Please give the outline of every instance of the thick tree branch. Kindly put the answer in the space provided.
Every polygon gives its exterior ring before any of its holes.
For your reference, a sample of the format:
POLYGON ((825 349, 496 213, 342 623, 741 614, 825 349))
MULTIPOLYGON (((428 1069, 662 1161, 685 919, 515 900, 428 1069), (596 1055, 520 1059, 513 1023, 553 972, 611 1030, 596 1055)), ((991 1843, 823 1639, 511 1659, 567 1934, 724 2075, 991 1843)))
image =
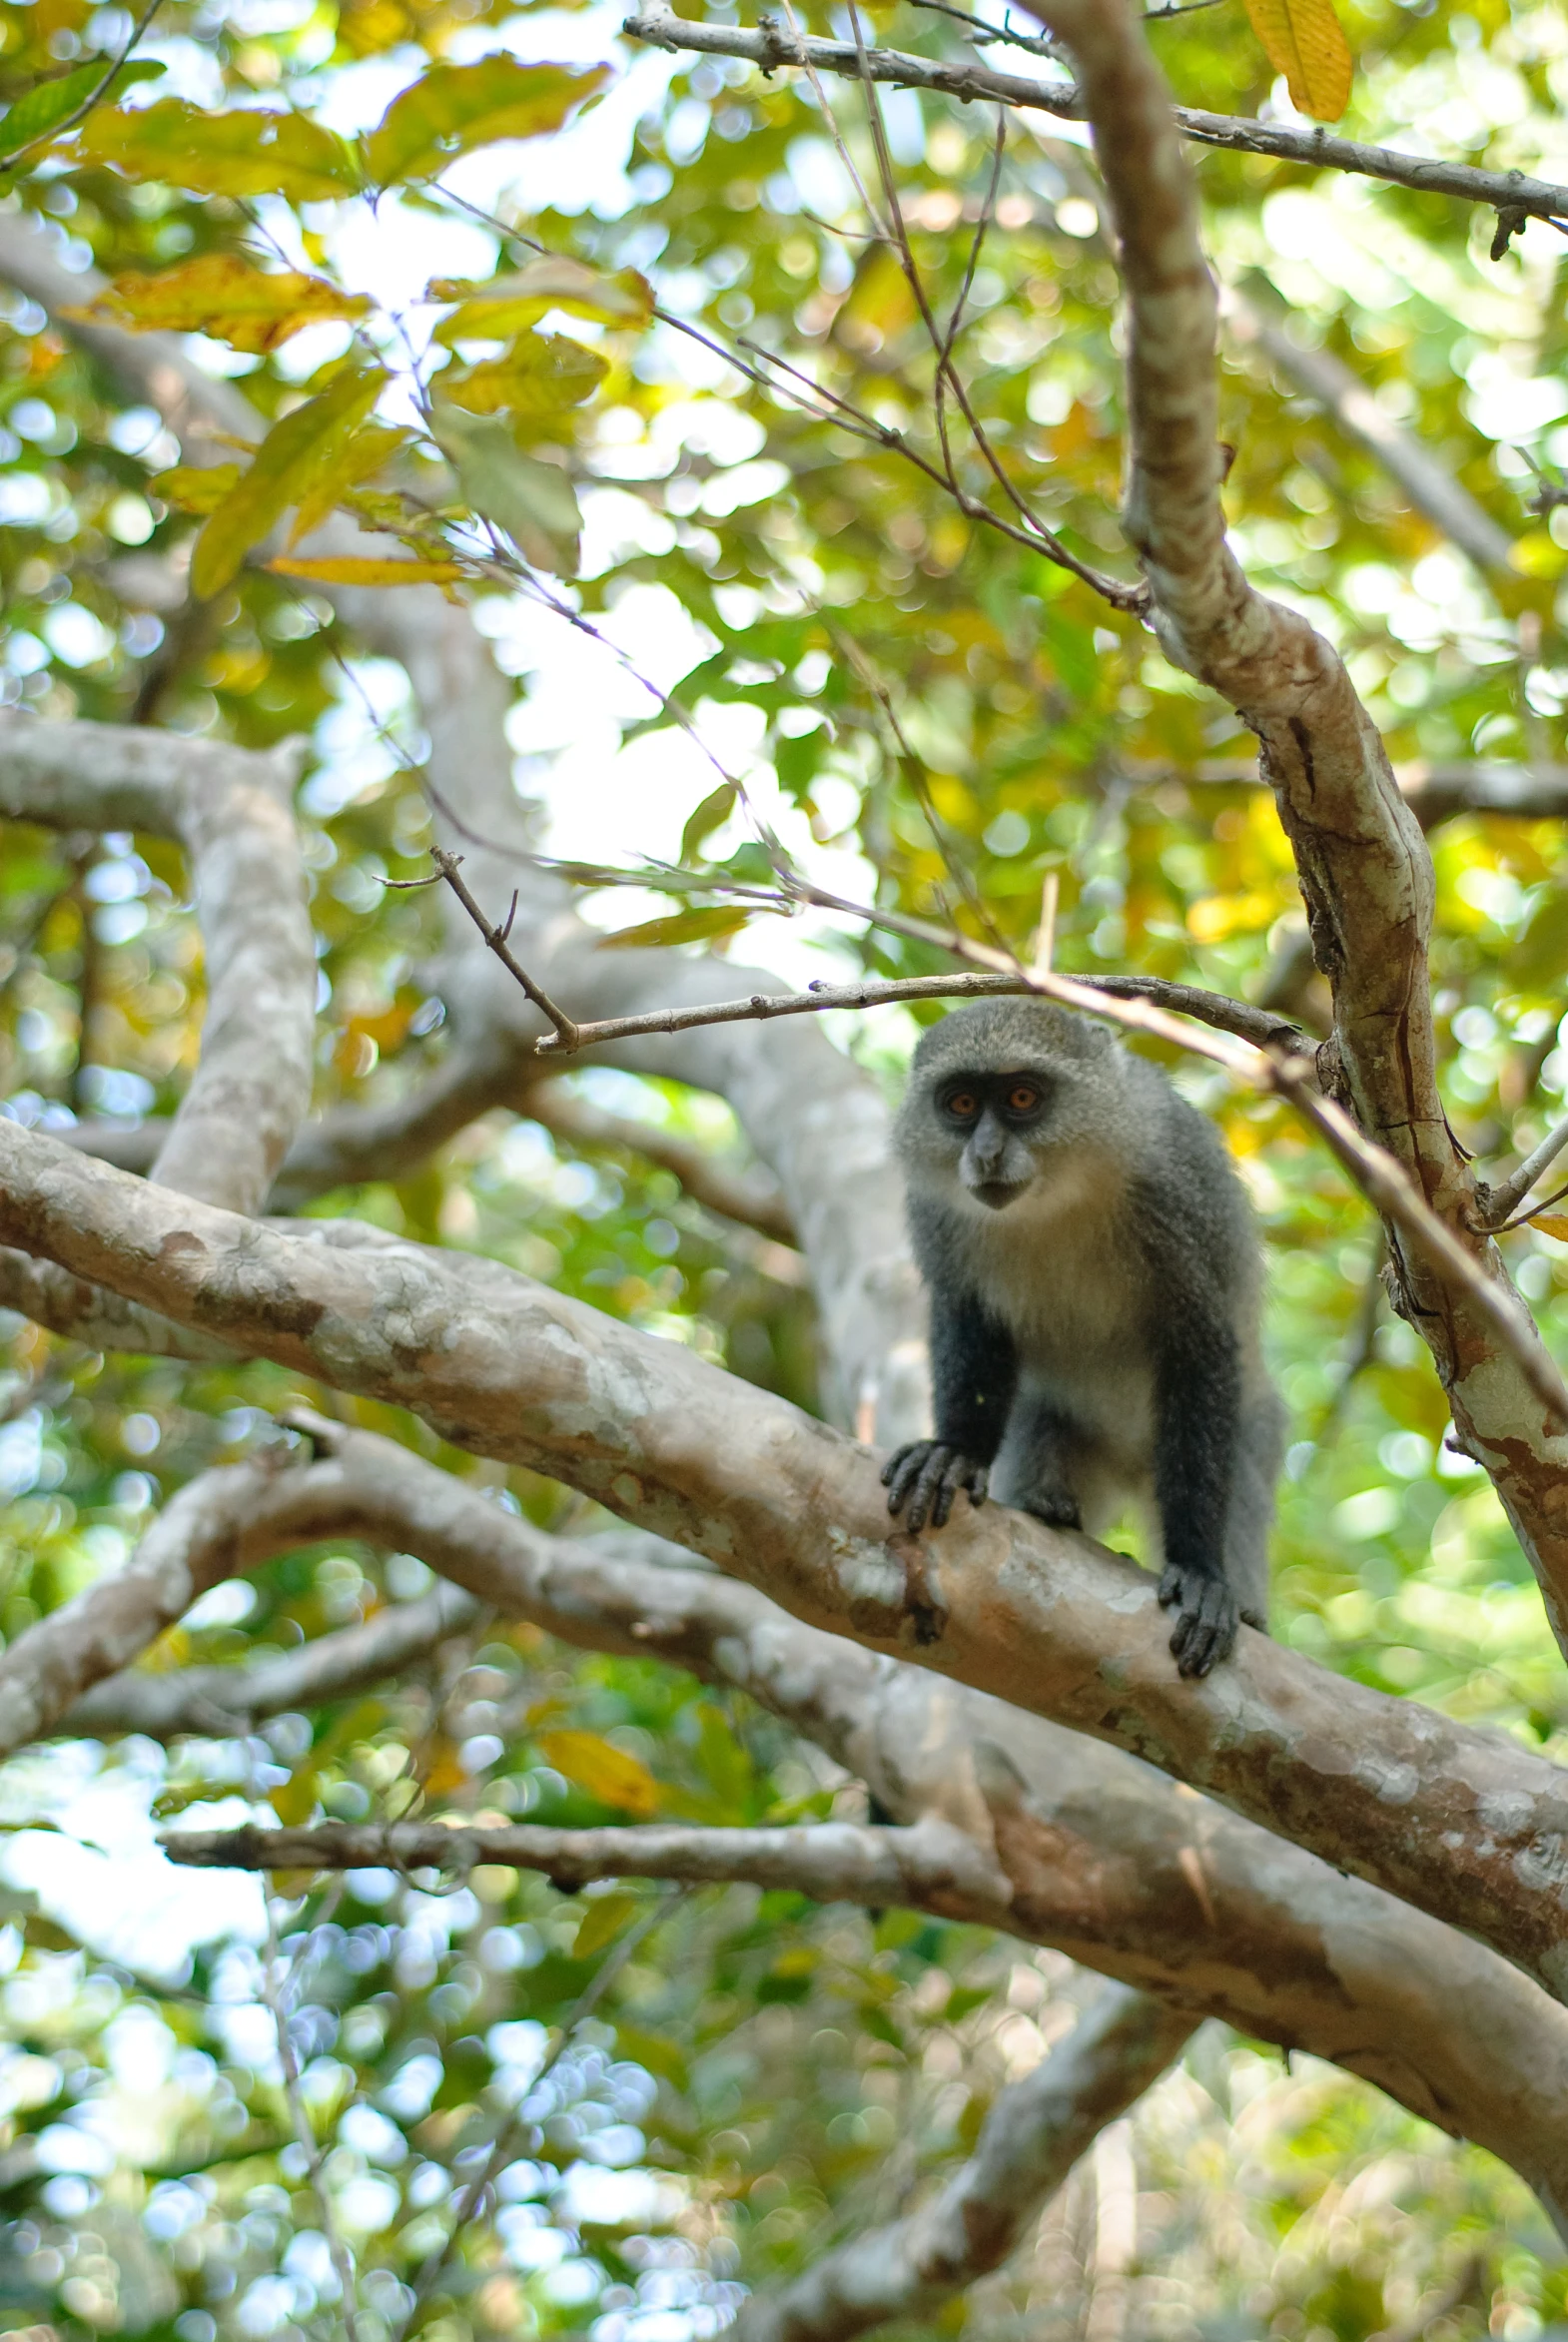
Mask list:
POLYGON ((243 1212, 262 1203, 309 1107, 313 1068, 316 962, 291 805, 305 744, 295 742, 269 754, 129 726, 51 722, 0 710, 0 814, 61 828, 142 830, 178 839, 188 852, 205 953, 208 999, 200 1063, 173 1121, 168 1125, 150 1174, 166 1185, 243 1212))
POLYGON ((1003 2089, 987 2114, 973 2156, 948 2178, 932 2200, 890 2224, 854 2238, 827 2254, 791 2283, 745 2303, 735 2329, 738 2342, 844 2342, 885 2322, 927 2317, 949 2298, 1001 2264, 1023 2239, 1028 2227, 1100 2129, 1123 2113, 1178 2054, 1192 2027, 1185 2012, 1162 2008, 1149 1995, 1108 1986, 1074 2027, 1025 2078, 1003 2089))
MULTIPOLYGON (((1383 746, 1338 657, 1302 616, 1253 592, 1225 542, 1220 497, 1214 291, 1198 240, 1196 195, 1162 78, 1128 0, 1031 0, 1031 10, 1073 51, 1117 228, 1129 305, 1129 484, 1125 521, 1152 588, 1152 621, 1171 660, 1220 693, 1255 733, 1296 862, 1317 963, 1333 991, 1338 1085, 1363 1130, 1403 1163, 1431 1207, 1500 1287, 1507 1273, 1485 1234, 1473 1176, 1452 1143, 1438 1092, 1426 952, 1435 886, 1423 838, 1396 785, 1383 746)), ((1561 1501, 1568 1442, 1554 1426, 1522 1349, 1505 1338, 1499 1314, 1396 1231, 1390 1241, 1400 1307, 1430 1346, 1464 1446, 1485 1462, 1542 1585, 1554 1631, 1568 1650, 1568 1510, 1561 1501)))
MULTIPOLYGON (((1061 119, 1084 119, 1083 95, 1070 82, 1052 84, 972 63, 952 64, 878 47, 866 48, 864 66, 855 43, 800 37, 774 24, 755 31, 682 18, 662 5, 650 5, 629 16, 620 28, 624 37, 668 50, 725 55, 749 60, 769 74, 783 67, 805 67, 850 79, 933 91, 969 102, 980 101, 1045 112, 1061 119)), ((1545 220, 1568 216, 1568 189, 1518 172, 1495 172, 1352 141, 1328 132, 1175 107, 1174 118, 1182 135, 1194 142, 1323 169, 1332 169, 1545 220)))
POLYGON ((412 1409, 458 1445, 553 1475, 766 1589, 796 1615, 1122 1745, 1434 1915, 1471 1930, 1548 1985, 1568 1995, 1558 1869, 1568 1825, 1568 1786, 1549 1764, 1416 1705, 1343 1681, 1246 1631, 1231 1662, 1197 1685, 1176 1677, 1153 1579, 1090 1542, 994 1506, 963 1515, 938 1536, 917 1541, 891 1529, 873 1457, 780 1401, 500 1266, 393 1241, 314 1243, 170 1194, 8 1124, 0 1124, 0 1234, 173 1316, 340 1387, 412 1409))

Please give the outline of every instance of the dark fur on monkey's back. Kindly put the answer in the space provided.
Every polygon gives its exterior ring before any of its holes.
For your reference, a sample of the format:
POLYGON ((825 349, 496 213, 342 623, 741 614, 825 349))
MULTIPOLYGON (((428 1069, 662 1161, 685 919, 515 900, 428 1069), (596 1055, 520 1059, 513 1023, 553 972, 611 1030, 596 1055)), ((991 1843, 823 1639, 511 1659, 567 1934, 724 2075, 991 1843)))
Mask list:
POLYGON ((890 1506, 914 1529, 944 1523, 961 1486, 979 1503, 988 1491, 1055 1524, 1104 1532, 1130 1502, 1146 1515, 1163 1572, 1160 1598, 1176 1613, 1173 1648, 1184 1673, 1203 1673, 1230 1648, 1239 1614, 1265 1623, 1267 1537, 1280 1442, 1280 1410, 1262 1362, 1258 1330, 1260 1270, 1251 1210, 1219 1136, 1153 1065, 1126 1053, 1093 1021, 1041 1001, 1005 999, 956 1010, 922 1037, 897 1127, 914 1243, 930 1294, 937 1437, 901 1451, 889 1466, 890 1506))

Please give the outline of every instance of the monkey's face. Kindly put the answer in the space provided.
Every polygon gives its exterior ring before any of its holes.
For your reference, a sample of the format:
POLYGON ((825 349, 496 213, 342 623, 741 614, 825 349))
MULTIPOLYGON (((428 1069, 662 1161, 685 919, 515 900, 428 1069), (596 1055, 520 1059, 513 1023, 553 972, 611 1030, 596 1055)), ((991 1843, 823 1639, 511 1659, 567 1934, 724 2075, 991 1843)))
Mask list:
POLYGON ((1022 1068, 1009 1071, 951 1074, 936 1086, 933 1101, 938 1125, 957 1154, 957 1175, 961 1187, 989 1210, 1001 1210, 1017 1200, 1035 1180, 1039 1167, 1035 1147, 1042 1137, 1051 1102, 1051 1081, 1039 1071, 1022 1068))

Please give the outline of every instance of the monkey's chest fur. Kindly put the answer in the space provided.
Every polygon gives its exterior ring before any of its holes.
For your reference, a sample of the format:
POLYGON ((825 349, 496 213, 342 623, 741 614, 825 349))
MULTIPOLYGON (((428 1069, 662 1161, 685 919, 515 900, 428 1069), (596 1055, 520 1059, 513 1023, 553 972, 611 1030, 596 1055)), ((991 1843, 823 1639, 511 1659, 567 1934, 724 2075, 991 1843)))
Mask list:
POLYGON ((1108 1526, 1130 1501, 1148 1513, 1154 1501, 1156 1414, 1149 1322, 1152 1297, 1138 1247, 1130 1238, 1128 1196, 1120 1168, 1088 1150, 1035 1181, 1017 1201, 994 1213, 979 1204, 962 1215, 969 1273, 988 1314, 1007 1332, 1017 1359, 1017 1384, 990 1483, 998 1501, 1049 1511, 1056 1495, 1070 1495, 1091 1534, 1108 1526))

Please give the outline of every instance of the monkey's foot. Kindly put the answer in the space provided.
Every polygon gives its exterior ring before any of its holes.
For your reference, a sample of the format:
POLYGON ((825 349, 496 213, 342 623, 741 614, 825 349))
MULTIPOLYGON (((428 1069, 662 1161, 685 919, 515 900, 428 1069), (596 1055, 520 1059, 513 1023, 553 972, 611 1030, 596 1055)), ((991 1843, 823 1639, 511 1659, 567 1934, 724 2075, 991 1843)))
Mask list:
POLYGON ((1022 1502, 1022 1508, 1047 1525, 1065 1530, 1080 1531, 1083 1525, 1081 1511, 1077 1500, 1068 1490, 1038 1492, 1022 1502))
POLYGON ((959 1488, 967 1488, 975 1507, 985 1502, 989 1468, 957 1448, 934 1440, 912 1442, 898 1449, 881 1472, 882 1483, 889 1487, 888 1512, 895 1517, 908 1505, 906 1528, 916 1534, 930 1521, 936 1529, 946 1525, 959 1488))
POLYGON ((1158 1598, 1163 1607, 1176 1610, 1177 1615, 1170 1646, 1183 1678, 1206 1676, 1216 1662, 1229 1654, 1235 1639, 1238 1615, 1233 1595, 1223 1579, 1169 1563, 1161 1579, 1158 1598))

